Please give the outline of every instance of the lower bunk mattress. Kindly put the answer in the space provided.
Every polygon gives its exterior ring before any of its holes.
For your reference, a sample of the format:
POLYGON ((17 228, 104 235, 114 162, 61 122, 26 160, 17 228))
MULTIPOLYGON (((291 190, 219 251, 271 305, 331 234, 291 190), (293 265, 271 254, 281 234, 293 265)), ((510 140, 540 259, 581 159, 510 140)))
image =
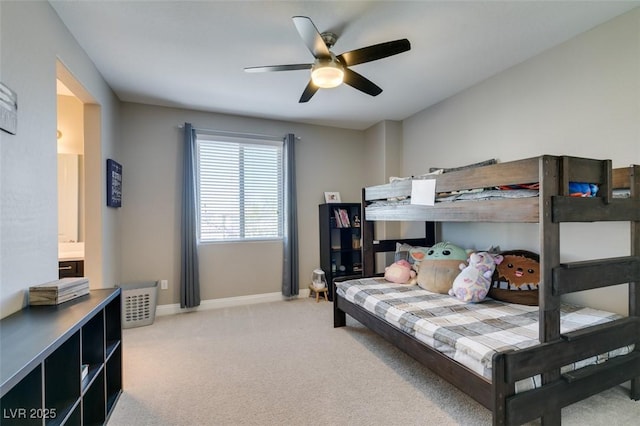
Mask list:
MULTIPOLYGON (((508 350, 516 350, 538 345, 538 307, 507 303, 487 298, 482 303, 468 304, 448 295, 433 293, 414 285, 392 284, 382 278, 363 278, 336 283, 338 295, 350 302, 363 308, 372 314, 463 365, 490 381, 492 377, 492 358, 494 354, 508 350)), ((561 306, 561 334, 621 318, 620 315, 595 309, 567 304, 561 306)), ((565 366, 562 373, 589 365, 604 362, 610 358, 630 353, 634 348, 627 346, 565 366)), ((536 376, 516 382, 516 393, 542 386, 540 377, 536 376)))

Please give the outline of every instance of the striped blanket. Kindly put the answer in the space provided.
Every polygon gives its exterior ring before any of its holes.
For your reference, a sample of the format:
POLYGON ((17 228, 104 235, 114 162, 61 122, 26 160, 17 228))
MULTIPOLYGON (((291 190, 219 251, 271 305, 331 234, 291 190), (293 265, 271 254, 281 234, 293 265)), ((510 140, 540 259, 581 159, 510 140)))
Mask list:
MULTIPOLYGON (((348 301, 360 306, 376 316, 471 369, 490 380, 492 376, 492 358, 495 353, 511 349, 515 350, 538 345, 538 307, 512 304, 489 299, 477 304, 467 304, 447 295, 433 293, 418 287, 390 283, 381 278, 364 278, 337 283, 337 293, 348 301)), ((566 332, 618 319, 619 315, 595 309, 564 304, 561 308, 561 334, 566 332)), ((633 350, 632 346, 622 348, 563 367, 563 372, 606 361, 610 357, 627 354, 633 350)), ((540 376, 519 381, 516 385, 516 392, 527 390, 540 386, 540 376)))

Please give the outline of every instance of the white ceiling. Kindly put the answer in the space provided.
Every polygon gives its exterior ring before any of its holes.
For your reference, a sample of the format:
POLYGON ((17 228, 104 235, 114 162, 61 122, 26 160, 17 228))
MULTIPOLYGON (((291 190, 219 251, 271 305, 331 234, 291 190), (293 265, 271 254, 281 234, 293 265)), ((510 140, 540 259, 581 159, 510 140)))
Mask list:
POLYGON ((126 101, 357 129, 364 129, 382 120, 401 120, 597 25, 640 5, 640 1, 289 1, 51 1, 52 6, 121 100, 126 101), (307 70, 252 74, 243 71, 244 67, 314 62, 313 58, 299 36, 291 19, 295 15, 309 16, 320 32, 333 31, 339 38, 332 51, 336 54, 395 39, 408 38, 412 46, 409 52, 352 67, 385 90, 373 98, 346 85, 333 89, 321 89, 306 105, 297 102, 310 77, 307 70))

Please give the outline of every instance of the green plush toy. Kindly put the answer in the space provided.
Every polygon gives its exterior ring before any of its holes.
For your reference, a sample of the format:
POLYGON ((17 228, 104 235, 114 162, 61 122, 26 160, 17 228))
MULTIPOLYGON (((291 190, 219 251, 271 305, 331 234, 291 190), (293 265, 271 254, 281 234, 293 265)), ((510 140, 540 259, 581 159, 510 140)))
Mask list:
POLYGON ((447 294, 451 288, 456 277, 460 272, 460 264, 462 263, 466 265, 466 261, 471 250, 466 250, 449 242, 440 242, 431 247, 428 251, 424 260, 420 263, 417 278, 417 282, 419 286, 429 291, 443 294, 447 294))

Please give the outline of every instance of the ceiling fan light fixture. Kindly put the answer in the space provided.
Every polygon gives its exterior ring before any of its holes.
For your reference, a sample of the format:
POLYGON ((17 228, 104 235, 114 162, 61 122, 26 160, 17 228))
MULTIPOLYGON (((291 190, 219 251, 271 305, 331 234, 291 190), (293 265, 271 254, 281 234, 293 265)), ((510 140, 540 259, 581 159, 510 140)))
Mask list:
POLYGON ((265 66, 244 68, 248 72, 282 71, 299 70, 311 70, 311 79, 307 84, 298 102, 305 103, 309 101, 320 88, 334 88, 344 83, 370 96, 376 96, 382 93, 382 89, 367 78, 352 70, 352 66, 382 59, 410 50, 411 46, 407 39, 401 39, 372 45, 343 53, 336 57, 330 49, 335 43, 338 35, 330 32, 320 33, 310 18, 305 16, 294 16, 292 19, 297 30, 304 43, 315 59, 314 63, 265 66))
POLYGON ((326 61, 318 62, 312 67, 311 74, 311 79, 316 86, 322 88, 333 88, 342 84, 344 79, 344 71, 342 66, 338 62, 331 60, 333 61, 326 61))

